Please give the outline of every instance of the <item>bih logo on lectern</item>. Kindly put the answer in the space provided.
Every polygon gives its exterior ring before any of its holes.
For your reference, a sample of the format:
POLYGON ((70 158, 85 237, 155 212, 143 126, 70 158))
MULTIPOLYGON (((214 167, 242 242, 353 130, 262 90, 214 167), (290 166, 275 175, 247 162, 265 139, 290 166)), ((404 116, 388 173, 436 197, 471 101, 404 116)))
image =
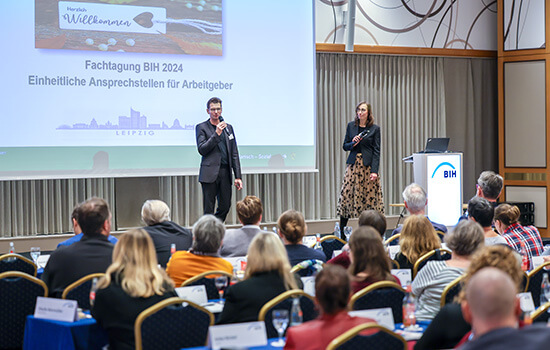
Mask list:
POLYGON ((456 169, 451 163, 447 162, 442 162, 437 166, 432 175, 431 178, 435 178, 434 177, 440 168, 446 166, 450 167, 453 170, 446 170, 442 169, 443 173, 443 178, 455 178, 457 177, 457 173, 456 169))

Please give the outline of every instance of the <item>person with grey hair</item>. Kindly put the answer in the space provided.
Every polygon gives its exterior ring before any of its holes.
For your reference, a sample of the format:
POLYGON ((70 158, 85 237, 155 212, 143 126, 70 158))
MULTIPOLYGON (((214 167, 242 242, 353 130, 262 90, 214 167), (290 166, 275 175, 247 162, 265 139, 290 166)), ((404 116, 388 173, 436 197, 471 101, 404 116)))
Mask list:
POLYGON ((476 188, 476 196, 487 199, 490 202, 496 202, 501 193, 503 186, 503 178, 498 174, 492 171, 483 171, 480 175, 477 181, 476 188))
POLYGON ((452 251, 452 255, 450 260, 444 260, 428 261, 424 267, 419 271, 412 283, 412 292, 416 297, 417 302, 416 317, 420 320, 431 320, 438 313, 440 306, 440 301, 443 290, 452 281, 461 276, 469 265, 471 256, 479 248, 484 246, 484 236, 482 227, 476 222, 469 220, 463 220, 458 224, 454 230, 445 235, 445 242, 452 251))
MULTIPOLYGON (((424 189, 419 185, 415 183, 410 183, 404 190, 402 194, 403 201, 406 208, 410 215, 426 215, 425 211, 427 203, 427 195, 424 189)), ((440 231, 447 234, 447 228, 445 225, 434 222, 430 220, 432 225, 436 231, 440 231)), ((394 235, 400 233, 402 229, 402 226, 398 226, 391 234, 394 235)))
POLYGON ((232 274, 233 270, 231 263, 219 256, 218 252, 225 234, 225 228, 221 220, 210 214, 201 217, 194 225, 192 230, 193 236, 193 241, 192 248, 188 251, 176 251, 168 262, 166 271, 172 279, 177 287, 190 278, 204 272, 213 270, 224 271, 232 274))
POLYGON ((516 296, 516 286, 509 275, 494 267, 486 267, 474 274, 465 287, 466 297, 461 304, 462 312, 466 321, 472 325, 473 339, 459 349, 464 350, 473 350, 514 349, 527 348, 531 350, 547 349, 550 342, 550 332, 545 325, 532 325, 518 330, 519 317, 522 313, 519 300, 516 296))
POLYGON ((142 220, 147 226, 142 228, 149 234, 153 241, 157 255, 158 262, 164 269, 170 257, 172 244, 176 244, 176 250, 188 250, 192 244, 192 234, 190 230, 181 226, 170 220, 170 209, 166 203, 160 200, 148 200, 143 203, 141 214, 142 220))

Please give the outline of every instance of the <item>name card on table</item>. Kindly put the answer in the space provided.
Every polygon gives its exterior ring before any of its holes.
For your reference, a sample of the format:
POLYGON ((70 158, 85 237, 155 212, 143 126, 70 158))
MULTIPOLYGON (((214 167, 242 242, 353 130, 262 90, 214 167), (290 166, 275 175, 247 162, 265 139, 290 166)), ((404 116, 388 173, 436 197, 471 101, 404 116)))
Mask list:
POLYGON ((45 268, 46 265, 50 257, 50 255, 40 255, 37 260, 37 267, 40 268, 45 268))
POLYGON ((525 312, 531 312, 535 310, 535 307, 531 292, 525 292, 523 293, 518 293, 517 296, 519 298, 520 302, 520 308, 525 312))
POLYGON ((313 247, 315 244, 317 240, 315 235, 306 235, 308 236, 304 236, 302 240, 302 244, 307 246, 309 247, 313 247))
POLYGON ((532 268, 534 269, 542 265, 544 262, 543 256, 533 256, 532 259, 532 268))
POLYGON ((303 288, 304 292, 312 296, 315 296, 315 277, 313 276, 310 276, 306 277, 301 277, 302 282, 303 284, 303 288))
POLYGON ((51 298, 41 297, 37 297, 34 315, 35 318, 46 319, 58 321, 73 322, 78 320, 77 315, 77 301, 73 300, 51 298))
POLYGON ((332 255, 332 259, 333 258, 339 255, 344 251, 342 250, 334 250, 332 255))
POLYGON ((400 251, 400 245, 391 245, 387 248, 389 249, 389 254, 391 259, 395 259, 395 257, 400 251))
POLYGON ((400 282, 402 287, 405 288, 406 286, 412 282, 412 274, 410 269, 391 269, 391 274, 398 278, 400 282))
POLYGON ((389 308, 385 308, 362 310, 350 311, 348 315, 373 319, 380 325, 392 331, 395 329, 395 325, 393 317, 392 309, 388 307, 389 308))
POLYGON ((234 271, 244 271, 246 268, 247 259, 246 255, 241 257, 225 257, 224 259, 231 263, 232 266, 234 271))
POLYGON ((204 304, 208 302, 207 296, 206 289, 204 285, 198 285, 194 286, 190 286, 174 288, 178 296, 183 299, 188 300, 199 305, 204 304))
POLYGON ((233 348, 244 348, 267 345, 267 337, 265 327, 265 323, 260 321, 255 322, 239 323, 234 324, 210 326, 209 331, 209 342, 212 348, 212 349, 233 348))

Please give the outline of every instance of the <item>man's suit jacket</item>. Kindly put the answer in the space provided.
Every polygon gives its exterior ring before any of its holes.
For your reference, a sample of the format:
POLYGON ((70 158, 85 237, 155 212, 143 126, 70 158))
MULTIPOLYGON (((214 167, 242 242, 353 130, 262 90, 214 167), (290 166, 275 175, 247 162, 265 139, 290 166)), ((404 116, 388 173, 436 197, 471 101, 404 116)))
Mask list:
MULTIPOLYGON (((210 123, 209 119, 196 126, 196 138, 198 150, 202 157, 199 174, 199 182, 210 183, 215 182, 218 176, 221 163, 221 152, 218 145, 222 137, 215 132, 216 127, 210 123)), ((242 178, 239 155, 235 135, 231 125, 227 124, 225 137, 228 154, 229 167, 234 171, 235 178, 242 178)))
POLYGON ((353 147, 353 143, 352 139, 359 133, 359 128, 353 121, 347 124, 345 139, 343 145, 343 149, 350 152, 346 162, 348 164, 354 164, 357 153, 362 152, 363 164, 366 166, 371 166, 371 173, 378 173, 379 169, 380 155, 380 127, 377 125, 373 125, 367 129, 367 133, 356 147, 353 147))
POLYGON ((226 231, 220 251, 220 255, 223 257, 239 257, 247 255, 247 251, 251 241, 256 235, 260 233, 269 234, 274 234, 269 232, 263 231, 258 226, 252 225, 247 225, 236 229, 230 229, 226 230, 226 231))
POLYGON ((171 255, 170 251, 171 247, 171 244, 176 244, 176 250, 188 250, 192 245, 193 238, 192 233, 189 229, 183 227, 171 221, 165 221, 149 226, 143 227, 143 229, 149 233, 153 241, 157 255, 158 263, 163 267, 165 267, 171 255))

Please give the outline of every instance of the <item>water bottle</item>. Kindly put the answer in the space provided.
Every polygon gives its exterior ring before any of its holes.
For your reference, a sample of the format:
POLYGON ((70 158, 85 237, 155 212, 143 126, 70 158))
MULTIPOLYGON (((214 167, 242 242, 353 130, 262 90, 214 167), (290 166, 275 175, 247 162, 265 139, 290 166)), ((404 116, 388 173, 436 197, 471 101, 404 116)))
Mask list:
POLYGON ((174 243, 172 243, 170 247, 170 255, 172 256, 176 251, 176 244, 174 243))
POLYGON ((303 320, 303 315, 302 310, 300 306, 300 302, 298 297, 294 297, 292 303, 291 313, 290 326, 294 326, 302 324, 303 320))
POLYGON ((96 277, 95 276, 92 280, 92 285, 90 290, 89 299, 90 307, 93 307, 96 295, 98 278, 96 277))
POLYGON ((314 249, 318 250, 322 250, 321 242, 321 238, 320 233, 316 233, 316 242, 314 248, 314 249))
POLYGON ((528 254, 525 246, 523 242, 523 241, 520 240, 520 252, 522 259, 522 263, 521 267, 523 271, 528 271, 530 266, 528 254))
POLYGON ((336 237, 341 238, 341 234, 340 225, 338 221, 335 224, 334 229, 334 233, 333 233, 336 237))
POLYGON ((541 285, 540 300, 540 304, 541 306, 549 301, 550 293, 550 282, 548 276, 548 274, 544 273, 541 285))
POLYGON ((10 254, 14 254, 15 252, 14 244, 15 243, 11 242, 8 244, 10 245, 8 254, 9 253, 10 254))
POLYGON ((410 327, 416 325, 415 308, 415 303, 414 298, 412 295, 412 288, 409 283, 406 288, 406 292, 405 296, 403 300, 403 323, 404 327, 410 327))

